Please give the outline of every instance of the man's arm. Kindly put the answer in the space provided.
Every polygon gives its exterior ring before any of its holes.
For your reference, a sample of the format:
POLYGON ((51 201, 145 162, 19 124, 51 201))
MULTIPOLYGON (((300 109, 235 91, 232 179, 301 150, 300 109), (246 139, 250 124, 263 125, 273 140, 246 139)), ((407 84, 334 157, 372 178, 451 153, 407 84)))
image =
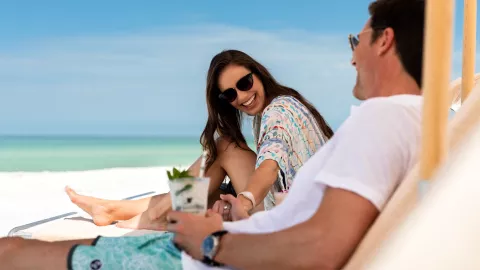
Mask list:
POLYGON ((270 234, 227 234, 222 239, 219 252, 215 258, 216 261, 241 269, 265 269, 265 265, 273 269, 338 269, 346 262, 369 228, 379 213, 377 209, 371 202, 356 194, 342 189, 327 188, 321 205, 315 214, 307 221, 282 231, 270 234))

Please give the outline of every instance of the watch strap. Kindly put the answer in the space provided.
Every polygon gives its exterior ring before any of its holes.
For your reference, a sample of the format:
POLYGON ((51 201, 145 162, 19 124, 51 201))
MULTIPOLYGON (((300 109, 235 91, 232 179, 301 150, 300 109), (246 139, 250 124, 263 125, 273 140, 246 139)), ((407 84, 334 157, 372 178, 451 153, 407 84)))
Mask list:
MULTIPOLYGON (((208 257, 204 255, 203 258, 202 262, 210 266, 223 266, 223 264, 216 262, 213 258, 211 259, 208 257)), ((210 236, 218 237, 219 243, 221 239, 221 237, 225 234, 229 232, 225 230, 224 230, 220 230, 222 231, 217 231, 211 234, 210 236)), ((218 253, 218 248, 217 251, 218 253)), ((216 254, 213 256, 214 257, 216 254)))

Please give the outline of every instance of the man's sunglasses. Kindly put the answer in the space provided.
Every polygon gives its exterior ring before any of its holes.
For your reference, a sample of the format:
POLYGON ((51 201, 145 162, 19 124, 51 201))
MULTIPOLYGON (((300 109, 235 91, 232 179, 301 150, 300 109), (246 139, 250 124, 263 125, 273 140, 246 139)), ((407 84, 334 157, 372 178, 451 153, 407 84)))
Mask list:
POLYGON ((361 32, 355 36, 351 34, 349 34, 348 38, 350 46, 352 50, 353 52, 358 45, 359 43, 359 35, 363 33, 368 32, 375 30, 382 30, 386 28, 384 27, 374 27, 376 28, 371 28, 361 32))
POLYGON ((349 34, 348 39, 349 39, 349 43, 352 51, 354 51, 357 46, 358 46, 359 42, 358 35, 356 36, 351 35, 353 34, 349 34))
MULTIPOLYGON (((236 88, 240 91, 247 91, 251 89, 253 85, 253 73, 250 73, 238 80, 236 84, 236 88)), ((237 91, 233 88, 229 88, 219 94, 219 98, 227 101, 231 103, 232 102, 237 98, 237 91)))

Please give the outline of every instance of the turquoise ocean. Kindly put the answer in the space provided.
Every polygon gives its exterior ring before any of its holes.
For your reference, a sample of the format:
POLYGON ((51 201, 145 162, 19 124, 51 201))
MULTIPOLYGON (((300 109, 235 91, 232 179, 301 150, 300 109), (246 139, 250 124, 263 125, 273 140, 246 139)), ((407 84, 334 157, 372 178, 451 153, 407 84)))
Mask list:
POLYGON ((201 154, 202 150, 198 137, 99 137, 65 136, 2 136, 0 140, 0 171, 9 172, 72 171, 93 170, 111 168, 147 167, 160 166, 186 166, 195 161, 201 154))

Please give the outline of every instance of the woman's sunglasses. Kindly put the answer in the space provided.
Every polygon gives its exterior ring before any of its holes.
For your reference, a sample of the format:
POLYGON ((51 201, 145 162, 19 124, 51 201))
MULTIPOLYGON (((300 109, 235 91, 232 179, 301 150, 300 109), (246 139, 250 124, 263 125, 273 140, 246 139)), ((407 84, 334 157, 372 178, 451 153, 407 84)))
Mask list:
MULTIPOLYGON (((236 84, 236 89, 240 90, 241 91, 247 91, 251 89, 253 85, 253 73, 250 73, 238 80, 236 84)), ((232 102, 237 98, 237 91, 233 88, 229 88, 219 94, 219 98, 227 101, 231 103, 232 102)))

